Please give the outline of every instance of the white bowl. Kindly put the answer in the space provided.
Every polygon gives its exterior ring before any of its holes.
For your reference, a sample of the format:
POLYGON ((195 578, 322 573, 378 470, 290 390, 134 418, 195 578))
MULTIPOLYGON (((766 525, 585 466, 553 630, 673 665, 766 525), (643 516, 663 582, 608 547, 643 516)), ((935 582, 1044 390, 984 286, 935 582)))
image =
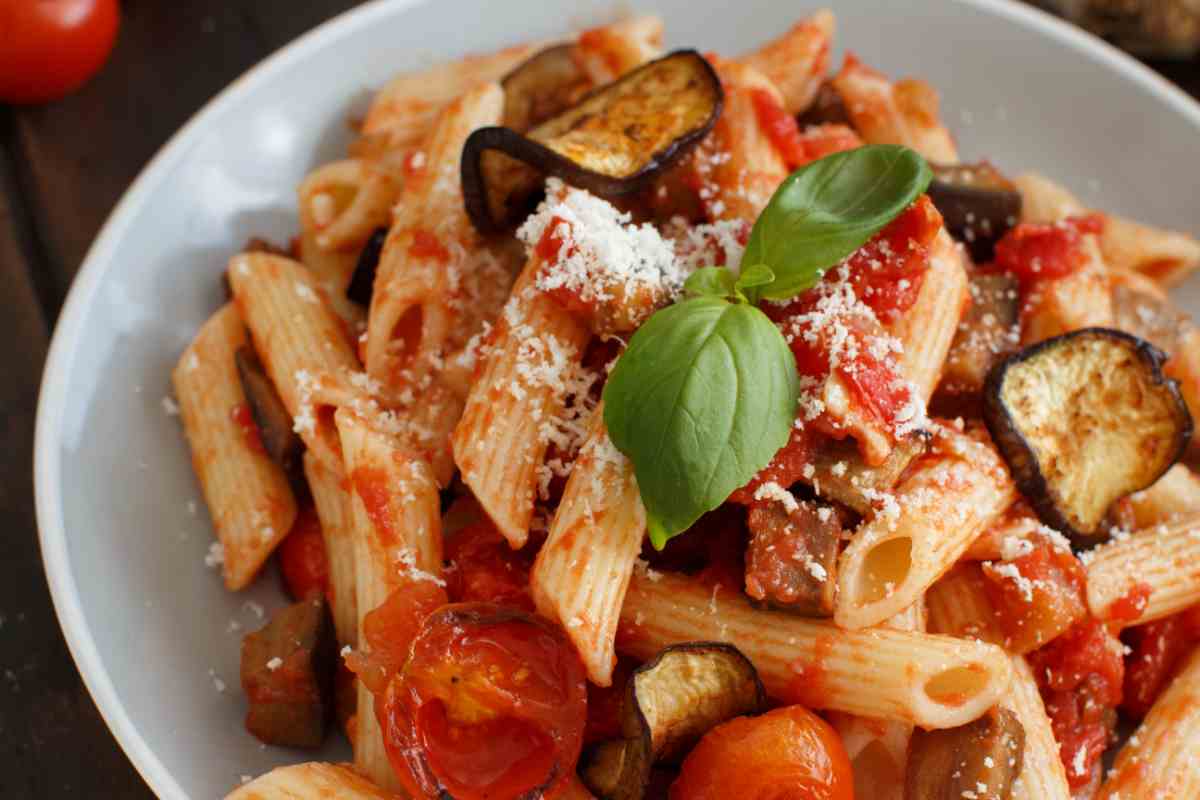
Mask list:
MULTIPOLYGON (((395 72, 440 59, 558 33, 599 20, 612 11, 612 0, 577 0, 570 14, 547 14, 539 0, 473 1, 422 4, 398 0, 368 4, 306 35, 239 79, 183 128, 144 171, 111 216, 83 265, 58 323, 44 378, 36 435, 37 508, 45 565, 60 621, 82 676, 114 734, 149 784, 162 797, 212 800, 246 776, 312 755, 261 746, 241 727, 245 708, 238 681, 239 627, 258 625, 259 614, 283 601, 270 576, 242 595, 229 594, 203 560, 212 536, 177 421, 163 413, 171 366, 200 324, 222 302, 218 276, 230 254, 252 234, 284 240, 296 230, 294 189, 309 167, 341 155, 350 138, 346 120, 363 110, 371 92, 395 72)), ((838 41, 890 74, 924 76, 942 91, 945 118, 958 135, 964 158, 989 157, 1008 170, 1038 169, 1063 181, 1096 206, 1197 233, 1192 204, 1200 153, 1200 107, 1146 68, 1095 39, 1025 6, 1000 0, 938 1, 830 0, 838 14, 838 41)), ((647 0, 667 21, 668 43, 738 54, 778 32, 819 3, 742 0, 734 8, 713 0, 647 0)), ((1193 312, 1200 311, 1195 285, 1183 301, 1193 312)), ((320 757, 346 757, 347 751, 332 744, 320 757)))

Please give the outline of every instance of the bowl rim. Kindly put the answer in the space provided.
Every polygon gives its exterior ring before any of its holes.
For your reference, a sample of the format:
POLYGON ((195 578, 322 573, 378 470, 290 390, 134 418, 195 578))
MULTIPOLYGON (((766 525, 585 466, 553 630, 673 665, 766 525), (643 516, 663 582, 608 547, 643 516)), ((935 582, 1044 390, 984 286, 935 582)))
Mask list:
MULTIPOLYGON (((363 28, 428 0, 372 0, 325 21, 247 70, 200 108, 155 154, 118 201, 89 249, 68 292, 53 333, 41 381, 34 436, 35 508, 43 565, 57 617, 77 669, 112 734, 143 779, 157 796, 169 800, 189 800, 189 797, 133 723, 107 671, 83 611, 70 560, 62 508, 60 443, 62 421, 68 402, 65 379, 84 328, 85 313, 93 301, 133 216, 172 168, 203 137, 207 124, 240 102, 241 98, 317 50, 333 45, 363 28)), ((1007 20, 1077 51, 1091 56, 1164 102, 1200 130, 1200 103, 1142 63, 1104 41, 1040 9, 1010 0, 953 0, 958 3, 1007 20)))

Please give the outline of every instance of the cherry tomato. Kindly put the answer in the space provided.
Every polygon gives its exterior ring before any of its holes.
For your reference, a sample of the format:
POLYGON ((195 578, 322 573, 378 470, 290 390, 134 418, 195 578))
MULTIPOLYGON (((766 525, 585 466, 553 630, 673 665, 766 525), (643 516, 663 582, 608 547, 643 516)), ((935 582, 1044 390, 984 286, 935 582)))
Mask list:
POLYGON ((539 789, 546 797, 559 791, 572 776, 581 749, 587 709, 585 671, 577 653, 561 629, 534 615, 489 603, 463 603, 446 606, 427 617, 412 645, 411 655, 401 674, 391 681, 383 703, 376 705, 388 753, 399 779, 414 796, 436 798, 443 791, 459 800, 492 800, 520 797, 539 789))
POLYGON ((849 760, 839 737, 827 723, 802 706, 786 706, 757 717, 738 717, 709 731, 685 759, 679 776, 670 788, 669 800, 717 800, 728 798, 743 800, 854 800, 853 778, 849 760))
POLYGON ((452 535, 446 543, 445 558, 449 565, 446 574, 448 595, 452 602, 492 602, 533 612, 534 606, 529 590, 530 557, 522 551, 514 551, 490 521, 480 521, 465 527, 452 535))
POLYGON ((302 599, 314 592, 329 593, 329 567, 321 525, 313 506, 306 506, 300 510, 291 530, 278 547, 280 564, 287 590, 294 599, 302 599))
POLYGON ((43 103, 58 99, 76 90, 97 72, 106 61, 114 45, 120 18, 118 0, 0 0, 0 27, 5 41, 0 48, 0 102, 19 104, 43 103))
POLYGON ((374 694, 381 695, 386 691, 390 680, 399 672, 409 657, 411 644, 417 635, 424 620, 434 611, 447 603, 445 591, 431 581, 408 581, 397 586, 383 603, 366 615, 363 620, 363 635, 360 647, 347 657, 347 664, 374 694))

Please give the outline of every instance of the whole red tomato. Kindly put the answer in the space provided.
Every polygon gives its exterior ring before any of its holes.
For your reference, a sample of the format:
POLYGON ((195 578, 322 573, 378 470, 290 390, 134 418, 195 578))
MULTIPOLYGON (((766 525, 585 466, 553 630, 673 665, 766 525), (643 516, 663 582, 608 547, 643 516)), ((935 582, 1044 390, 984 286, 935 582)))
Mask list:
POLYGON ((118 0, 0 0, 0 33, 5 41, 0 48, 0 102, 19 104, 43 103, 61 98, 82 86, 106 62, 115 41, 120 17, 118 0))

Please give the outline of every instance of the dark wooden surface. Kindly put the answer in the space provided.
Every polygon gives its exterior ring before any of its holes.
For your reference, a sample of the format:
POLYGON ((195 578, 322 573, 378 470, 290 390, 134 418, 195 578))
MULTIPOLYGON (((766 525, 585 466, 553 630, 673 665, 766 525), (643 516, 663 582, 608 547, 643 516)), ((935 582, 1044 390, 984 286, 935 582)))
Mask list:
MULTIPOLYGON (((71 98, 40 108, 0 108, 0 318, 6 344, 0 358, 0 556, 5 578, 0 583, 0 798, 148 798, 152 796, 111 737, 76 673, 55 619, 42 571, 35 530, 31 473, 33 427, 38 383, 49 335, 65 293, 90 244, 115 202, 155 152, 197 109, 244 70, 315 25, 358 3, 354 0, 191 0, 185 2, 125 0, 123 24, 113 58, 93 82, 71 98)), ((1193 94, 1200 95, 1200 65, 1195 62, 1153 65, 1193 94)))

